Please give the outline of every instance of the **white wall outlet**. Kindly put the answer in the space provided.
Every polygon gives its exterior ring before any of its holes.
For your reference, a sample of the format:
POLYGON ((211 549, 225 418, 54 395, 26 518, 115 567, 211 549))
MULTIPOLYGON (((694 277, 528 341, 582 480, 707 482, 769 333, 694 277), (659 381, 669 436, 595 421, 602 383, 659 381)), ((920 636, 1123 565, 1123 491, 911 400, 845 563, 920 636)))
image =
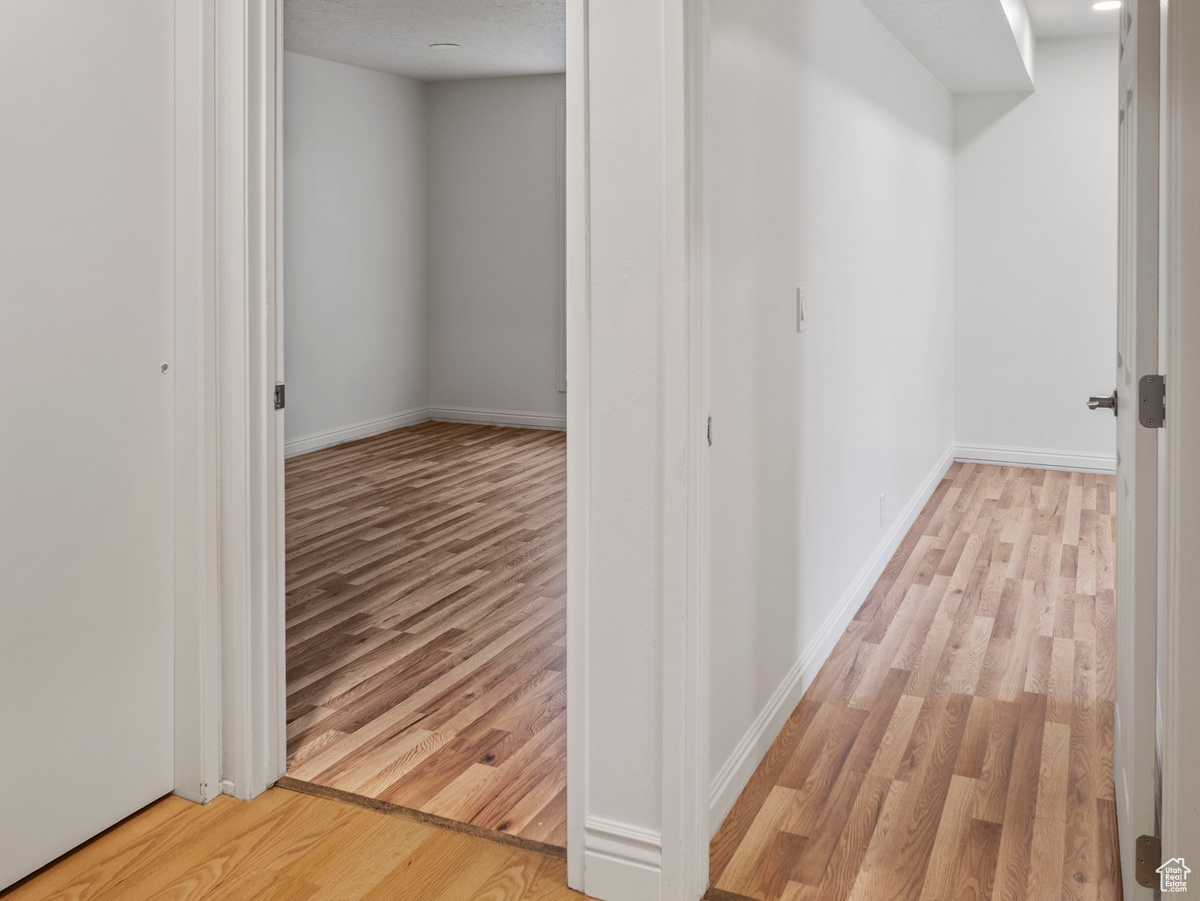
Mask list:
POLYGON ((886 500, 886 494, 881 494, 879 498, 879 522, 880 526, 884 526, 886 522, 885 516, 886 506, 885 504, 886 500))
POLYGON ((797 289, 796 308, 796 324, 798 333, 807 330, 807 313, 806 309, 807 295, 807 290, 804 286, 797 289))

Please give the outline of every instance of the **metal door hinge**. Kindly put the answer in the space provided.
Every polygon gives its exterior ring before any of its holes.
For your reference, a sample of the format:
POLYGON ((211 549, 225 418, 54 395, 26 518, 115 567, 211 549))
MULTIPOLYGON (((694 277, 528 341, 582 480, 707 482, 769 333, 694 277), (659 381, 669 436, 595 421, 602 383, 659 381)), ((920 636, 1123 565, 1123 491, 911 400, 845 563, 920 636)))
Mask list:
POLYGON ((712 418, 710 415, 707 419, 706 435, 708 447, 712 447, 712 418))
POLYGON ((285 384, 276 384, 274 388, 274 406, 275 410, 282 410, 285 406, 285 384))
POLYGON ((1139 382, 1139 396, 1138 419, 1140 424, 1144 427, 1154 429, 1163 428, 1165 421, 1165 378, 1161 375, 1148 375, 1142 377, 1139 382))
POLYGON ((1161 842, 1159 837, 1143 835, 1137 838, 1135 848, 1135 878, 1137 883, 1144 887, 1155 889, 1159 886, 1158 870, 1161 865, 1161 842))

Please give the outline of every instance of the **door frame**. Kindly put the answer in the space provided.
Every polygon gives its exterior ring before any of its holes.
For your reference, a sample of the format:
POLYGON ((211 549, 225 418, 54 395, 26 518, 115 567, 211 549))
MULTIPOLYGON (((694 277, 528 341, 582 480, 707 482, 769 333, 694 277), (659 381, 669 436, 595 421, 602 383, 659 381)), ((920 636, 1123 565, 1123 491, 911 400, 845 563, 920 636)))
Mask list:
POLYGON ((588 584, 590 533, 589 484, 590 462, 590 279, 587 226, 590 188, 587 170, 588 119, 587 40, 587 0, 566 0, 566 84, 564 144, 564 357, 566 391, 567 476, 567 638, 566 661, 567 691, 567 846, 568 884, 578 890, 584 886, 588 787, 587 770, 587 686, 588 584))
MULTIPOLYGON (((662 218, 663 227, 659 383, 646 389, 659 391, 660 544, 661 660, 660 756, 656 762, 662 816, 657 830, 632 829, 592 816, 589 777, 593 749, 602 744, 591 737, 592 665, 588 618, 598 600, 591 597, 591 450, 596 437, 591 429, 592 341, 591 327, 590 86, 588 0, 567 0, 567 257, 568 627, 567 652, 568 694, 568 883, 573 889, 624 898, 699 899, 708 888, 709 818, 709 629, 706 418, 707 400, 706 308, 703 301, 704 267, 701 191, 702 64, 705 38, 704 0, 662 0, 663 46, 655 49, 662 76, 663 121, 662 218), (601 888, 588 880, 585 863, 593 849, 596 857, 625 864, 623 877, 608 871, 601 888), (655 890, 637 873, 656 869, 655 890)), ((632 66, 646 61, 634 55, 632 66)))
POLYGON ((279 149, 281 129, 282 0, 215 0, 215 227, 217 308, 214 326, 217 358, 218 514, 217 548, 220 555, 220 674, 222 791, 246 800, 260 794, 286 772, 286 692, 284 646, 283 445, 281 440, 283 413, 274 409, 273 394, 280 366, 278 318, 282 310, 279 196, 279 149))
POLYGON ((707 39, 707 0, 668 0, 665 4, 666 188, 665 220, 666 246, 663 327, 663 400, 662 481, 664 489, 662 667, 662 899, 700 898, 708 889, 711 797, 710 772, 710 636, 709 423, 707 263, 703 217, 703 80, 707 39))
POLYGON ((205 804, 221 793, 220 704, 220 596, 221 560, 218 548, 217 384, 215 216, 214 199, 215 131, 215 8, 213 0, 175 0, 175 344, 174 525, 175 793, 189 800, 205 804))
POLYGON ((1170 0, 1163 4, 1165 27, 1163 82, 1163 215, 1161 237, 1163 244, 1162 306, 1165 338, 1164 354, 1167 391, 1167 420, 1162 436, 1162 512, 1159 611, 1159 703, 1162 859, 1193 855, 1200 861, 1200 775, 1193 760, 1200 746, 1200 720, 1193 703, 1200 692, 1200 659, 1192 646, 1200 630, 1200 607, 1195 586, 1200 583, 1200 562, 1194 550, 1200 526, 1200 416, 1200 320, 1200 141, 1200 61, 1193 49, 1200 44, 1200 8, 1190 0, 1170 0))
MULTIPOLYGON (((283 413, 273 410, 273 387, 282 377, 282 0, 174 0, 187 24, 179 70, 182 161, 178 235, 194 257, 179 270, 181 323, 188 323, 179 373, 190 386, 179 394, 182 441, 177 442, 177 708, 177 794, 203 802, 222 792, 248 800, 265 790, 286 771, 286 697, 284 645, 283 413)), ((665 20, 664 124, 666 163, 662 184, 667 232, 663 257, 660 444, 662 568, 661 755, 656 763, 662 786, 661 846, 647 847, 651 832, 631 836, 635 868, 657 857, 661 898, 699 898, 707 886, 709 789, 708 764, 707 554, 702 470, 705 456, 698 138, 702 0, 662 0, 665 20)), ((588 773, 595 739, 589 736, 590 483, 591 459, 590 205, 588 0, 567 0, 566 337, 568 375, 567 726, 568 873, 571 886, 583 888, 589 817, 588 773)))
POLYGON ((279 167, 281 31, 282 0, 176 0, 176 213, 175 654, 175 793, 203 804, 223 792, 246 800, 262 793, 286 768, 282 495, 282 413, 274 410, 273 393, 279 370, 281 257, 279 167))

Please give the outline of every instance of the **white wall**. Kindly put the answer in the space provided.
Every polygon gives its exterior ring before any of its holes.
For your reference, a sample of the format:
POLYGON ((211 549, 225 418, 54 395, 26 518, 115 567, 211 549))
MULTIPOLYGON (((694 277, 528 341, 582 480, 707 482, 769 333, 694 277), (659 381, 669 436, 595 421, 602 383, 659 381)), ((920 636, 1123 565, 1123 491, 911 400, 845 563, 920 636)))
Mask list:
POLYGON ((953 245, 952 97, 861 4, 842 0, 713 0, 704 147, 711 268, 712 553, 711 758, 715 829, 946 468, 952 443, 953 245), (795 288, 807 287, 807 331, 796 333, 795 288))
POLYGON ((285 330, 288 401, 286 423, 288 453, 299 453, 430 417, 558 428, 565 426, 565 393, 558 391, 562 309, 562 238, 559 106, 565 99, 564 75, 551 75, 424 83, 287 52, 285 56, 285 330))
POLYGON ((290 453, 335 443, 367 430, 381 431, 380 419, 395 427, 404 423, 406 413, 423 420, 428 402, 426 348, 427 199, 425 105, 421 82, 290 53, 285 54, 284 168, 285 324, 287 397, 286 438, 290 453))
POLYGON ((1111 36, 1041 40, 1037 46, 1037 91, 1031 95, 962 95, 955 98, 955 290, 955 437, 962 456, 1077 468, 1113 468, 1116 425, 1111 415, 1086 409, 1088 395, 1107 395, 1113 387, 1116 310, 1117 213, 1117 133, 1114 123, 1117 87, 1117 43, 1111 36))
MULTIPOLYGON (((661 887, 664 770, 663 719, 663 544, 678 540, 664 526, 664 379, 663 326, 668 294, 679 282, 667 268, 668 151, 664 126, 669 114, 662 74, 673 58, 678 65, 683 43, 666 29, 679 12, 665 1, 621 0, 589 4, 568 0, 569 21, 583 40, 569 46, 572 79, 572 110, 587 116, 587 131, 572 155, 574 208, 586 221, 571 219, 569 239, 577 250, 586 239, 586 254, 572 253, 572 374, 584 378, 569 385, 568 465, 574 476, 568 487, 572 531, 567 539, 577 575, 568 592, 579 644, 572 644, 567 664, 579 677, 569 703, 574 754, 567 764, 573 790, 567 802, 583 806, 584 858, 581 866, 571 847, 571 887, 606 901, 647 901, 668 896, 661 887)), ((576 136, 580 116, 567 124, 576 136)))
POLYGON ((565 420, 565 394, 558 391, 559 343, 563 289, 561 282, 562 229, 558 108, 566 100, 563 75, 546 75, 427 83, 430 208, 429 358, 429 397, 435 415, 460 411, 511 411, 531 417, 530 424, 562 426, 565 420))

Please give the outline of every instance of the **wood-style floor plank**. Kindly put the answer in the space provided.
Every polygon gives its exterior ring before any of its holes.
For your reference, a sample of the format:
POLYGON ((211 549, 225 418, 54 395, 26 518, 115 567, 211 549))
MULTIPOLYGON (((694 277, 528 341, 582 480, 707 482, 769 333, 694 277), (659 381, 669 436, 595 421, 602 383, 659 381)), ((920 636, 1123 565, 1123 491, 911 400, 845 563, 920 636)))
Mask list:
POLYGON ((565 846, 565 435, 556 432, 428 422, 291 459, 286 466, 287 562, 288 773, 290 777, 554 845, 565 846))
POLYGON ((712 841, 710 860, 712 897, 783 901, 998 901, 1053 898, 1116 901, 1120 896, 1112 778, 1112 735, 1115 677, 1112 477, 955 463, 945 477, 712 841))
POLYGON ((131 901, 170 898, 176 901, 245 901, 249 899, 288 899, 292 901, 357 901, 362 898, 395 901, 582 901, 585 897, 566 888, 566 862, 550 856, 421 823, 408 816, 392 815, 275 787, 249 803, 222 796, 205 807, 171 797, 163 799, 10 890, 0 892, 5 901, 45 901, 49 899, 121 899, 131 901))

